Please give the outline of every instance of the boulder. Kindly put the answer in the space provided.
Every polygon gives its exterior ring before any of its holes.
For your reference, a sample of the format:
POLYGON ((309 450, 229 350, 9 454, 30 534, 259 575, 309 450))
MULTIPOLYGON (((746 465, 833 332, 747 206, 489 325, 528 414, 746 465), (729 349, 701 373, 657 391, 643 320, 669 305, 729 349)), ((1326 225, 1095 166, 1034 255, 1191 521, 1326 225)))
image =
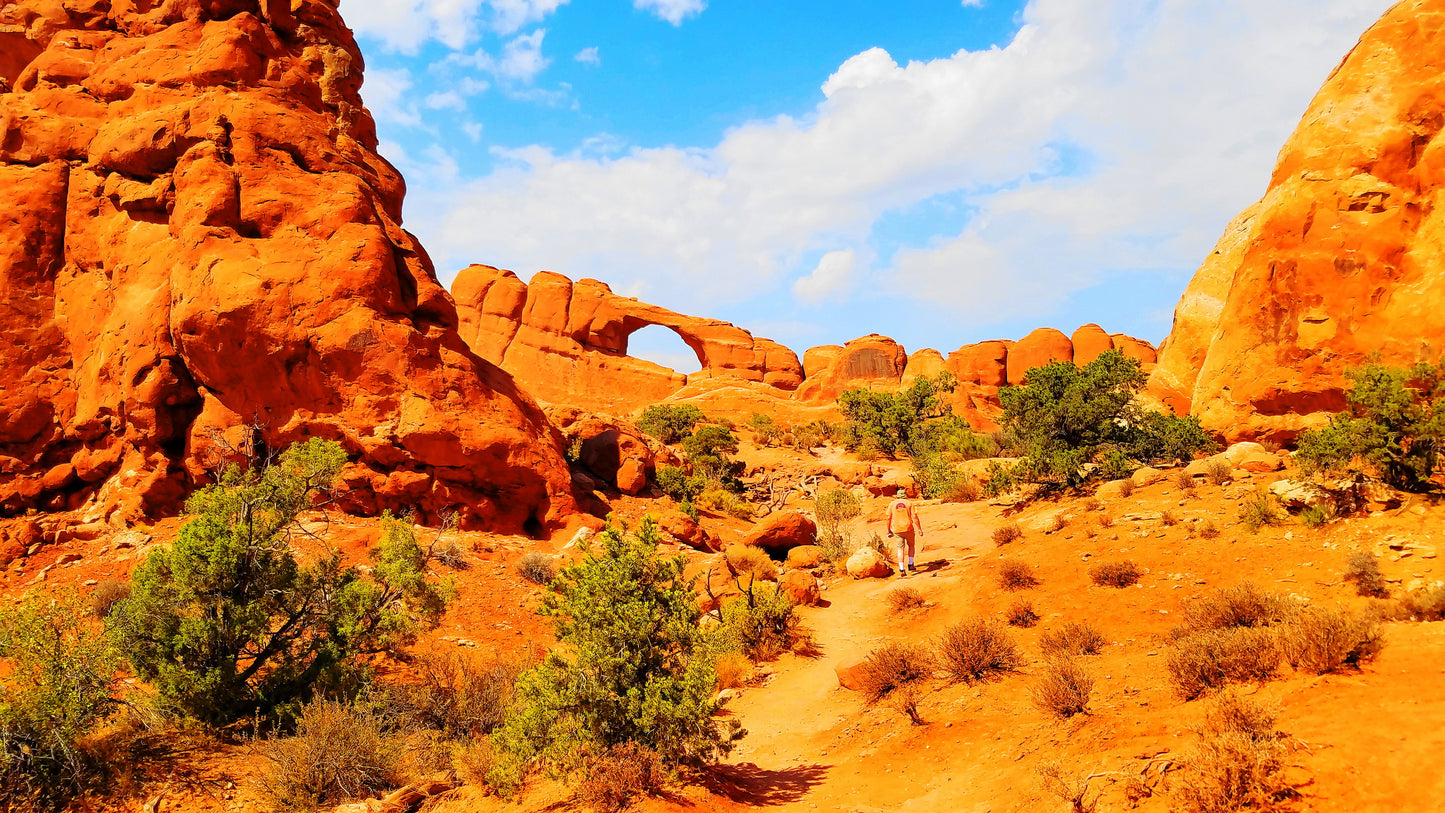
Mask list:
POLYGON ((715 537, 689 516, 677 510, 667 510, 659 513, 656 517, 658 528, 680 543, 699 551, 710 552, 717 550, 717 541, 715 537))
POLYGON ((1306 481, 1288 480, 1281 480, 1269 485, 1269 492, 1277 498, 1283 506, 1292 511, 1298 511, 1308 507, 1322 508, 1335 506, 1335 499, 1331 491, 1320 485, 1306 481))
POLYGON ((863 689, 867 659, 867 655, 855 655, 841 660, 835 666, 835 672, 840 686, 846 689, 857 691, 863 689))
POLYGON ((1234 467, 1240 468, 1243 461, 1253 455, 1268 454, 1267 450, 1261 444, 1253 442, 1237 442, 1228 447, 1221 455, 1226 460, 1234 467))
POLYGON ((766 517, 751 530, 742 540, 742 545, 759 547, 772 551, 785 551, 795 547, 814 544, 818 530, 812 518, 798 511, 776 511, 766 517))
POLYGON ((1279 471, 1283 468, 1283 461, 1279 456, 1268 452, 1260 452, 1245 456, 1236 464, 1236 468, 1243 471, 1255 473, 1267 473, 1279 471))
POLYGON ((816 545, 805 545, 792 548, 788 552, 784 566, 785 570, 803 569, 808 570, 821 566, 825 560, 823 549, 816 545))
POLYGON ((1095 495, 1098 499, 1105 500, 1111 500, 1123 498, 1123 492, 1126 487, 1132 488, 1134 485, 1132 478, 1125 480, 1114 480, 1103 483, 1095 490, 1095 495), (1128 486, 1124 485, 1127 481, 1128 486))
POLYGON ((870 578, 886 578, 894 572, 894 565, 880 553, 871 547, 863 547, 853 553, 848 559, 845 566, 846 572, 855 579, 870 578))
POLYGON ((1077 329, 1070 338, 1073 350, 1073 360, 1075 364, 1082 367, 1107 351, 1114 349, 1113 339, 1098 324, 1087 324, 1077 329))
POLYGON ((789 597, 793 604, 801 606, 812 606, 818 603, 820 593, 819 582, 810 571, 799 569, 795 569, 785 573, 779 581, 779 590, 789 597))
POLYGON ((1231 441, 1267 439, 1285 443, 1346 407, 1350 371, 1370 361, 1408 367, 1445 343, 1445 249, 1431 212, 1442 183, 1445 154, 1434 148, 1445 125, 1445 81, 1439 68, 1441 20, 1445 0, 1405 0, 1390 7, 1329 76, 1281 151, 1264 197, 1235 219, 1185 291, 1149 388, 1164 401, 1190 410, 1207 430, 1231 441))
POLYGON ((1025 383, 1026 373, 1030 369, 1056 362, 1073 360, 1073 346, 1068 336, 1053 328, 1040 328, 1033 331, 1009 348, 1007 360, 1007 380, 1009 384, 1018 385, 1025 383))
POLYGON ((831 348, 823 348, 828 352, 813 355, 815 361, 828 358, 827 364, 806 378, 796 392, 796 399, 806 403, 832 403, 844 390, 855 387, 894 389, 901 383, 908 363, 908 357, 903 347, 890 338, 875 333, 850 341, 836 351, 831 348))
POLYGON ((1146 466, 1136 470, 1131 476, 1131 480, 1136 488, 1141 488, 1146 487, 1158 482, 1165 476, 1164 472, 1158 469, 1146 466))

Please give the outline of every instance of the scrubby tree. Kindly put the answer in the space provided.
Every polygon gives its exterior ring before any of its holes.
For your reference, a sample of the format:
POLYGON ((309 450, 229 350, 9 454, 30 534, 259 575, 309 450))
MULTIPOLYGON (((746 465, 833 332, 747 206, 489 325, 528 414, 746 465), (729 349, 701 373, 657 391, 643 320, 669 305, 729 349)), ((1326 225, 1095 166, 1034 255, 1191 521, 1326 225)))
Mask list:
POLYGON ((740 733, 735 722, 726 726, 716 716, 721 704, 712 699, 717 675, 707 635, 698 625, 700 613, 692 579, 683 578, 684 558, 659 556, 657 531, 648 517, 635 534, 611 526, 596 537, 601 550, 591 549, 583 560, 563 569, 550 585, 540 611, 552 618, 560 646, 519 680, 513 715, 492 735, 500 757, 489 781, 505 792, 513 788, 534 768, 565 775, 621 744, 636 743, 656 749, 664 763, 672 766, 708 760, 727 753, 740 733))
POLYGON ((1073 486, 1087 477, 1086 464, 1104 464, 1108 476, 1119 476, 1132 468, 1133 461, 1152 462, 1188 458, 1213 444, 1193 418, 1146 412, 1135 398, 1147 379, 1138 361, 1111 349, 1082 367, 1066 361, 1029 369, 1023 386, 1002 387, 998 396, 1003 407, 1002 424, 1022 448, 1024 458, 1012 474, 1030 482, 1073 486))
POLYGON ((900 392, 882 392, 863 389, 849 389, 840 394, 837 403, 846 420, 841 432, 843 445, 851 451, 866 446, 891 456, 915 453, 926 422, 951 414, 951 407, 940 397, 955 390, 957 382, 952 374, 945 371, 934 377, 921 376, 900 392))
POLYGON ((107 619, 138 675, 152 682, 163 696, 202 722, 219 725, 254 716, 286 717, 317 692, 340 693, 354 688, 365 675, 357 657, 409 642, 419 624, 434 623, 445 608, 445 591, 425 578, 427 555, 417 543, 410 524, 387 516, 369 575, 342 563, 339 551, 324 552, 309 564, 299 561, 291 545, 299 512, 311 505, 312 494, 333 484, 346 457, 338 443, 314 439, 289 447, 275 463, 244 471, 232 466, 217 484, 201 489, 186 502, 190 518, 172 547, 156 549, 134 573, 132 595, 117 604, 107 619))
POLYGON ((1307 470, 1336 473, 1372 471, 1397 488, 1413 491, 1427 490, 1439 464, 1441 451, 1445 446, 1445 364, 1420 363, 1409 369, 1371 364, 1353 372, 1347 410, 1334 416, 1328 426, 1301 434, 1295 458, 1307 470))
POLYGON ((690 404, 656 404, 646 408, 637 423, 639 429, 667 444, 676 443, 688 436, 696 425, 704 421, 705 417, 699 408, 690 404))
POLYGON ((88 766, 79 742, 110 714, 116 704, 112 697, 120 656, 77 596, 69 592, 58 595, 32 595, 0 613, 0 656, 6 664, 0 682, 0 807, 19 810, 62 806, 65 800, 81 789, 88 766))

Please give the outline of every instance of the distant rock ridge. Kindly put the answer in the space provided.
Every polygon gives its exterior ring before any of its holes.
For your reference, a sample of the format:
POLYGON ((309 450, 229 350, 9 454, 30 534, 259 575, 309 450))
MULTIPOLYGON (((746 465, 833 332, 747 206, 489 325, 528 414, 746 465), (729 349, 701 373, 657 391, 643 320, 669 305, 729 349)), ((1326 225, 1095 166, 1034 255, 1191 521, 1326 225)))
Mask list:
POLYGON ((991 341, 965 346, 945 356, 929 348, 910 353, 891 338, 872 333, 844 344, 808 348, 800 362, 790 349, 725 322, 685 315, 617 295, 601 282, 586 279, 576 282, 554 272, 539 272, 526 284, 510 271, 474 264, 460 272, 452 288, 460 318, 462 336, 480 356, 501 366, 544 402, 623 414, 664 400, 693 402, 720 414, 742 415, 779 408, 796 418, 828 417, 839 393, 854 386, 894 390, 921 376, 951 371, 961 383, 953 398, 955 409, 980 427, 993 428, 999 386, 1022 383, 1028 368, 1060 360, 1085 364, 1107 350, 1117 349, 1152 369, 1157 354, 1150 343, 1087 324, 1070 335, 1044 327, 1017 341, 991 341), (627 356, 627 336, 647 324, 672 328, 697 354, 704 370, 687 376, 648 361, 627 356))
POLYGON ((352 459, 345 472, 344 506, 363 512, 415 509, 426 520, 456 510, 465 526, 541 532, 576 510, 559 434, 508 375, 471 353, 456 331, 457 313, 420 244, 400 227, 404 180, 377 152, 373 120, 361 103, 362 55, 331 1, 171 0, 161 3, 23 0, 0 7, 0 385, 0 517, 37 509, 82 511, 87 522, 125 522, 175 507, 254 422, 272 449, 312 435, 340 441, 352 459))
POLYGON ((1371 359, 1402 365, 1441 359, 1445 351, 1445 212, 1437 203, 1445 186, 1445 75, 1445 0, 1404 0, 1384 15, 1332 73, 1282 150, 1265 196, 1231 223, 1184 293, 1149 388, 1161 401, 1197 414, 1205 428, 1230 440, 1270 439, 1284 443, 1346 405, 1347 372, 1371 359))

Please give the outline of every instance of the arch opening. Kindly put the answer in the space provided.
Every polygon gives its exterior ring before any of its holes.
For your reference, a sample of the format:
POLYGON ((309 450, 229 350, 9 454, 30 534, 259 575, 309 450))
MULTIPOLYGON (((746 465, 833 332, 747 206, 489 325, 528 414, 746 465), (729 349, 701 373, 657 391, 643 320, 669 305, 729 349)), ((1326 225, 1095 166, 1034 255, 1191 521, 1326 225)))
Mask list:
POLYGON ((704 366, 700 353, 686 343, 677 331, 661 325, 644 325, 631 333, 624 340, 623 351, 627 356, 655 363, 681 374, 691 374, 701 371, 704 366))

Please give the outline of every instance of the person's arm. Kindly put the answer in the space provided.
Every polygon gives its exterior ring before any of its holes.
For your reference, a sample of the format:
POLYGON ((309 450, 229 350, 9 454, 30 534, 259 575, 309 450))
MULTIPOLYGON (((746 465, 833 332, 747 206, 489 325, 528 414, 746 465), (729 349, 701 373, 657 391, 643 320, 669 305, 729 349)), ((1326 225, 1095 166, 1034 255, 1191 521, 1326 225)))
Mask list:
POLYGON ((921 521, 917 512, 916 506, 910 505, 912 520, 916 536, 921 538, 924 534, 924 530, 922 526, 921 521))

